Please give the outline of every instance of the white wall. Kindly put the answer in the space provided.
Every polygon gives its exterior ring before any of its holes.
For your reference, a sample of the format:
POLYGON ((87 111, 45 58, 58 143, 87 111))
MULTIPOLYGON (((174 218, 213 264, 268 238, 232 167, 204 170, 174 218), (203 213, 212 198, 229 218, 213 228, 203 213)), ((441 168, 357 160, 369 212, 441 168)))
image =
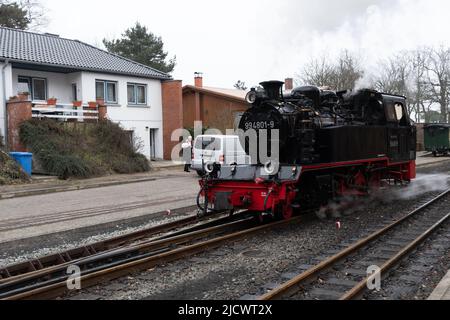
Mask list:
POLYGON ((43 78, 47 79, 47 98, 53 97, 57 98, 59 103, 67 104, 72 103, 72 89, 71 85, 76 82, 79 83, 78 87, 82 86, 81 85, 81 73, 66 74, 62 73, 57 73, 38 71, 18 69, 13 68, 13 77, 12 86, 15 94, 17 94, 18 88, 18 77, 21 76, 43 78))
POLYGON ((105 80, 118 82, 118 105, 108 105, 108 118, 115 122, 120 123, 123 128, 127 130, 133 130, 135 135, 141 139, 144 146, 140 152, 150 158, 150 129, 157 129, 156 140, 156 157, 161 159, 163 158, 162 103, 161 82, 157 80, 115 75, 83 72, 82 77, 82 96, 84 102, 95 101, 95 80, 105 80), (127 99, 127 83, 147 84, 147 107, 136 107, 128 106, 127 99))
POLYGON ((6 63, 0 63, 0 134, 5 138, 5 109, 6 105, 5 104, 6 100, 10 97, 14 95, 12 87, 12 70, 11 65, 7 65, 4 73, 5 79, 3 79, 3 74, 2 70, 6 63))

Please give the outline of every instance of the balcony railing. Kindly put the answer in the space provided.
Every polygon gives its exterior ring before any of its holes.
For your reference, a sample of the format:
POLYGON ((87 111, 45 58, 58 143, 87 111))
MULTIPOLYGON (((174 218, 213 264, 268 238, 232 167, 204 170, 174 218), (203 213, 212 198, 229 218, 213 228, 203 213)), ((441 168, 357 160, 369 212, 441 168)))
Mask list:
POLYGON ((73 120, 81 122, 88 120, 98 120, 99 118, 98 105, 95 109, 88 106, 90 105, 82 105, 81 107, 77 107, 72 104, 68 104, 58 103, 55 105, 50 105, 43 103, 33 102, 32 109, 32 118, 45 118, 56 119, 62 121, 66 121, 73 120))

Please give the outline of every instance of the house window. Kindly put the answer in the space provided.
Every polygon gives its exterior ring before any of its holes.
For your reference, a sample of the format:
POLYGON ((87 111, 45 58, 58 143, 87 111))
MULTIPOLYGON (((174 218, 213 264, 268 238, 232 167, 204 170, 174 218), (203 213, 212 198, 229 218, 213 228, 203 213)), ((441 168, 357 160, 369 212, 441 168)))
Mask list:
POLYGON ((147 86, 143 84, 128 83, 127 87, 128 97, 128 104, 131 105, 147 105, 147 86))
POLYGON ((45 101, 47 98, 47 80, 42 78, 36 78, 19 76, 18 81, 18 91, 31 93, 30 94, 34 101, 45 101))
POLYGON ((74 83, 73 85, 72 83, 72 98, 73 100, 71 101, 78 101, 77 86, 78 85, 74 83))
POLYGON ((109 81, 97 80, 96 83, 96 99, 102 99, 107 103, 117 104, 118 103, 117 96, 117 82, 109 81))

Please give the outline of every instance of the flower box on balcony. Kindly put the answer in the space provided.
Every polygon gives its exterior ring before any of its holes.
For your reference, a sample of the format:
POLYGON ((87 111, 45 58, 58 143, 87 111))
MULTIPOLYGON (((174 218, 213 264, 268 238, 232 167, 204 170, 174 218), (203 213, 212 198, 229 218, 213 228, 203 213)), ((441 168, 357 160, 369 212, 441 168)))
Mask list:
POLYGON ((78 108, 82 106, 82 101, 73 101, 73 106, 78 108))
POLYGON ((17 98, 18 96, 19 100, 24 101, 28 101, 29 99, 30 94, 27 92, 21 92, 23 93, 18 93, 17 98))
POLYGON ((89 109, 97 109, 97 104, 98 106, 97 102, 88 102, 89 109))
POLYGON ((55 98, 51 98, 47 99, 47 104, 51 106, 56 106, 57 102, 57 99, 55 98))

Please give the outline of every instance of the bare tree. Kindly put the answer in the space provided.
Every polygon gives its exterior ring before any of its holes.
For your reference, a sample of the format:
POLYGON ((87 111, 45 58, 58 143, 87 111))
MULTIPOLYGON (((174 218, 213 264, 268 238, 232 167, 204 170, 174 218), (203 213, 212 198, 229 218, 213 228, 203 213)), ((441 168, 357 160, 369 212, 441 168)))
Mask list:
POLYGON ((416 115, 416 122, 420 122, 423 117, 426 123, 430 122, 431 107, 433 103, 430 94, 430 85, 427 81, 427 73, 428 49, 419 48, 410 52, 409 57, 411 64, 411 85, 409 99, 409 103, 412 104, 416 115))
POLYGON ((449 94, 450 92, 450 48, 441 47, 437 48, 428 49, 427 56, 427 62, 425 67, 427 71, 427 83, 428 83, 432 101, 440 105, 441 113, 441 122, 448 123, 449 104, 450 98, 449 94))
POLYGON ((373 87, 377 90, 383 92, 405 96, 408 102, 407 109, 409 115, 415 114, 417 121, 418 110, 415 104, 411 99, 412 94, 412 86, 410 85, 412 78, 413 70, 411 64, 411 54, 408 52, 401 52, 401 53, 391 57, 386 60, 379 63, 378 72, 374 77, 373 81, 374 81, 373 87))
POLYGON ((385 92, 398 95, 409 96, 408 84, 408 80, 411 74, 410 63, 409 58, 407 54, 403 53, 403 54, 396 55, 380 63, 378 68, 379 72, 374 81, 374 87, 379 91, 385 92))
POLYGON ((308 62, 297 76, 302 83, 310 85, 314 85, 320 87, 328 86, 332 86, 334 79, 334 66, 330 63, 330 59, 325 56, 317 58, 313 58, 308 62))
POLYGON ((33 30, 37 30, 48 25, 48 20, 46 14, 46 9, 40 0, 20 0, 18 4, 27 11, 28 18, 30 22, 29 29, 33 30))
POLYGON ((331 59, 325 55, 315 59, 311 59, 305 66, 297 77, 302 83, 322 87, 329 87, 335 90, 353 89, 359 79, 361 79, 364 73, 357 58, 344 49, 336 60, 331 59))
POLYGON ((336 65, 334 68, 334 87, 338 90, 342 90, 351 89, 355 88, 357 81, 364 76, 364 72, 361 67, 358 59, 354 56, 347 50, 344 50, 339 57, 336 65))
POLYGON ((248 89, 248 87, 247 87, 245 82, 243 82, 240 80, 239 80, 234 84, 234 88, 239 89, 237 90, 242 90, 244 91, 248 89))

